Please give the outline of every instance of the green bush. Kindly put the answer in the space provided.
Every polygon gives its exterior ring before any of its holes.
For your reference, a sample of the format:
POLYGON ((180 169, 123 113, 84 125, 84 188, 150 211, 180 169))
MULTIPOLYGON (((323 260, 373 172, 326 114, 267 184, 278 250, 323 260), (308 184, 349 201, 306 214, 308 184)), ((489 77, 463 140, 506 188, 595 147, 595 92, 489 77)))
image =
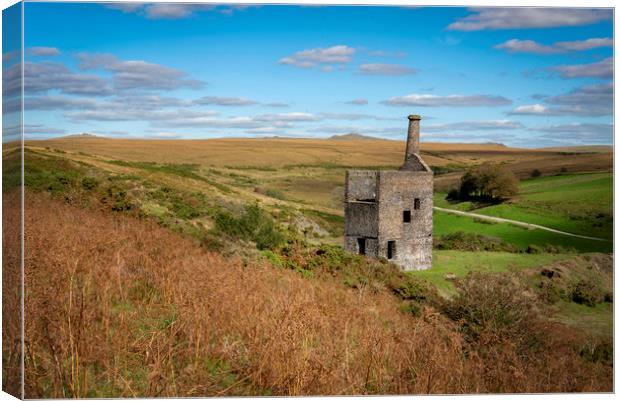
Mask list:
POLYGON ((533 334, 529 325, 536 320, 537 313, 535 309, 536 304, 532 298, 528 296, 527 288, 515 275, 506 273, 498 274, 487 274, 476 272, 454 281, 457 292, 456 296, 444 302, 441 307, 444 313, 453 320, 461 325, 462 331, 468 339, 475 341, 482 337, 494 341, 500 341, 504 338, 519 338, 529 342, 528 337, 533 334))
POLYGON ((531 254, 538 254, 542 253, 542 249, 539 246, 531 244, 526 248, 526 253, 531 254))
POLYGON ((456 231, 434 239, 434 248, 441 250, 456 250, 477 252, 482 251, 505 252, 518 252, 518 248, 516 246, 504 242, 498 238, 460 231, 456 231))
POLYGON ((99 184, 98 180, 92 177, 84 177, 81 182, 83 188, 87 190, 91 190, 97 187, 99 184))
POLYGON ((104 203, 109 203, 111 210, 116 211, 126 211, 131 210, 132 206, 127 194, 126 190, 117 186, 112 186, 107 188, 107 196, 105 200, 104 198, 104 203))
POLYGON ((589 280, 581 279, 574 285, 571 296, 573 302, 591 307, 593 307, 598 303, 602 303, 605 299, 605 295, 601 289, 596 284, 589 280))
POLYGON ((231 215, 230 213, 221 211, 216 214, 215 219, 215 223, 218 230, 232 237, 238 238, 255 242, 258 249, 262 250, 267 249, 274 249, 283 244, 285 238, 283 234, 278 230, 272 217, 258 206, 258 204, 254 204, 245 208, 245 212, 238 218, 231 215))

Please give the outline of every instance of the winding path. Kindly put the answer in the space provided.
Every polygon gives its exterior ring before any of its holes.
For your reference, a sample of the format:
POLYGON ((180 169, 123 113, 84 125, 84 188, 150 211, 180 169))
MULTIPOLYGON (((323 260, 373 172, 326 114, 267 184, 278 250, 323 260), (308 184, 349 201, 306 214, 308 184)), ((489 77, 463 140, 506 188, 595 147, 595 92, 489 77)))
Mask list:
POLYGON ((562 231, 540 225, 513 220, 503 218, 456 210, 438 207, 434 206, 433 209, 443 212, 464 216, 477 218, 479 219, 493 222, 506 223, 529 229, 538 229, 569 236, 574 237, 591 240, 600 241, 611 242, 610 240, 596 237, 585 236, 562 231))

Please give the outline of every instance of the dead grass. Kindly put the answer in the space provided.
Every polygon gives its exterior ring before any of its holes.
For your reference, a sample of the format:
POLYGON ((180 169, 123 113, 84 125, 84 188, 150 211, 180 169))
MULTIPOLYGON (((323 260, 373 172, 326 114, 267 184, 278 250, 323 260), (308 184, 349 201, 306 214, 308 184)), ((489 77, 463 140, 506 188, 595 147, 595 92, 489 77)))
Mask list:
MULTIPOLYGON (((102 156, 108 158, 135 162, 188 163, 221 167, 264 167, 275 168, 294 165, 319 166, 328 165, 353 166, 398 166, 402 163, 405 141, 366 140, 284 139, 250 139, 246 138, 195 140, 140 140, 87 137, 68 137, 58 139, 27 141, 26 145, 102 156)), ((423 142, 422 155, 429 165, 438 166, 479 164, 485 161, 500 163, 517 164, 517 174, 523 169, 528 175, 534 169, 548 168, 556 172, 562 167, 567 167, 569 171, 588 171, 603 168, 610 170, 612 165, 612 153, 608 147, 607 152, 596 153, 565 149, 552 150, 511 148, 495 144, 456 144, 423 142)))
MULTIPOLYGON (((611 391, 611 368, 588 362, 567 351, 575 342, 558 331, 554 341, 564 344, 555 351, 543 349, 530 369, 527 363, 533 354, 513 351, 516 343, 507 337, 490 349, 494 358, 476 353, 473 344, 461 332, 458 323, 427 307, 418 319, 399 311, 398 301, 386 291, 370 292, 350 289, 328 278, 305 279, 295 272, 266 265, 247 265, 203 250, 193 242, 154 225, 125 216, 83 210, 55 201, 45 194, 26 193, 26 342, 26 397, 125 397, 243 395, 384 394, 568 391, 611 391)), ((15 235, 14 226, 4 224, 4 237, 15 235)), ((16 194, 5 194, 4 203, 13 201, 16 194)))
MULTIPOLYGON (((20 329, 21 315, 20 295, 21 287, 21 267, 20 262, 21 258, 20 243, 20 212, 21 208, 19 192, 15 192, 10 196, 4 196, 3 202, 2 275, 2 390, 16 397, 21 397, 21 333, 20 329)), ((5 160, 5 168, 8 165, 5 160)))

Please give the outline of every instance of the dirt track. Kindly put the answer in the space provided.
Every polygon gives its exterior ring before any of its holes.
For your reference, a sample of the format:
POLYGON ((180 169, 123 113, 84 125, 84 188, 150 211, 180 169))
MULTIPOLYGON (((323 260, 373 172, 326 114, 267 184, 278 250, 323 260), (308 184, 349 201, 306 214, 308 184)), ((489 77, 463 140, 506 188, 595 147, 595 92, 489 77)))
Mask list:
POLYGON ((438 207, 434 207, 434 210, 465 216, 477 218, 483 220, 502 223, 506 223, 529 229, 538 229, 569 236, 591 240, 611 242, 609 240, 601 238, 585 236, 566 232, 543 226, 519 221, 496 217, 473 213, 438 207))

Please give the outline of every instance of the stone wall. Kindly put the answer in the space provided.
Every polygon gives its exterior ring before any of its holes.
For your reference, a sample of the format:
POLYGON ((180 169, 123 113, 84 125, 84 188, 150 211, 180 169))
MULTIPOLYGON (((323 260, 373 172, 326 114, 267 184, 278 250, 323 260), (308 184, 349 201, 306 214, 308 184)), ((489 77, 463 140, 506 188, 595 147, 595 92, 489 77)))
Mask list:
POLYGON ((379 226, 379 257, 387 257, 387 241, 396 241, 396 253, 391 261, 406 270, 421 270, 430 268, 432 259, 433 178, 433 174, 429 172, 399 171, 381 171, 379 178, 378 204, 379 226), (411 214, 411 220, 408 224, 403 221, 403 213, 407 209, 411 214), (420 208, 415 210, 415 199, 420 199, 420 208))
POLYGON ((378 213, 378 204, 375 202, 366 202, 353 201, 345 203, 345 233, 350 236, 378 238, 378 222, 379 218, 378 213))
POLYGON ((345 185, 345 202, 356 200, 365 200, 376 199, 376 195, 378 171, 364 170, 350 170, 346 172, 345 185))

